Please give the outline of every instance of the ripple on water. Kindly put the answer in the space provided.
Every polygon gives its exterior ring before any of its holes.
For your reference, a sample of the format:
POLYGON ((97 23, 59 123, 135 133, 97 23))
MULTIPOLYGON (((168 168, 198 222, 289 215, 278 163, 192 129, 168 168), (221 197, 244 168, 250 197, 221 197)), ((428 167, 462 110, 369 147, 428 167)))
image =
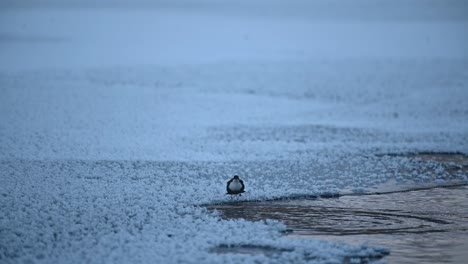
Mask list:
POLYGON ((228 219, 243 218, 253 221, 265 219, 275 219, 284 222, 291 231, 287 234, 291 238, 306 239, 310 238, 344 242, 352 244, 367 243, 387 246, 392 252, 388 258, 389 262, 406 263, 423 261, 427 263, 446 262, 457 262, 457 258, 462 259, 468 250, 468 242, 465 238, 468 233, 468 186, 462 186, 449 188, 437 188, 405 192, 374 195, 344 196, 337 198, 302 199, 258 202, 243 202, 208 206, 209 208, 221 211, 223 216, 228 219))

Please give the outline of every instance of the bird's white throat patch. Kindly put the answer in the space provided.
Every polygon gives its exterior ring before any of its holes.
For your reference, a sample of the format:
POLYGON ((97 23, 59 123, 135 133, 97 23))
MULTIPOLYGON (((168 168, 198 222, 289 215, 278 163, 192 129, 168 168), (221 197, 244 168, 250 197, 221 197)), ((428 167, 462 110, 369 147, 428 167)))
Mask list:
POLYGON ((242 186, 238 179, 234 179, 229 185, 229 189, 232 191, 240 191, 242 187, 242 186))

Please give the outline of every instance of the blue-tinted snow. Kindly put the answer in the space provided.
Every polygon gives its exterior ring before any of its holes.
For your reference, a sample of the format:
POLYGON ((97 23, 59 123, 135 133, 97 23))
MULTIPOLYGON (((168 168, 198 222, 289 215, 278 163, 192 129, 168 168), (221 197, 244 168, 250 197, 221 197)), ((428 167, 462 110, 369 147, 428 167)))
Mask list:
POLYGON ((245 180, 247 193, 241 199, 263 199, 303 194, 316 194, 354 190, 360 192, 388 182, 403 184, 441 184, 468 180, 463 172, 448 174, 442 164, 397 156, 382 156, 377 154, 423 151, 468 152, 468 97, 467 18, 463 1, 376 1, 357 1, 348 3, 296 1, 286 5, 279 1, 268 3, 260 0, 225 4, 189 1, 175 2, 118 1, 116 5, 106 1, 73 1, 66 5, 58 1, 3 2, 0 10, 0 207, 0 262, 79 263, 177 263, 255 263, 339 262, 350 256, 380 256, 385 250, 374 245, 358 247, 315 241, 299 241, 282 238, 283 224, 275 222, 224 221, 197 205, 225 201, 225 182, 235 173, 245 180), (271 259, 263 256, 210 254, 210 249, 222 244, 250 244, 292 249, 271 259))

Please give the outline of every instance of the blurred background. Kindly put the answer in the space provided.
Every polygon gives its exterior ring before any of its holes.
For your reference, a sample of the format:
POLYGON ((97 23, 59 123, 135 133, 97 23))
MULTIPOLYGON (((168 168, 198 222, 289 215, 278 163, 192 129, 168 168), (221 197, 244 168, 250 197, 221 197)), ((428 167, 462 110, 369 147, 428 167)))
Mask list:
MULTIPOLYGON (((418 0, 294 1, 213 1, 209 0, 153 1, 89 1, 85 0, 59 1, 23 1, 2 1, 0 20, 0 67, 2 74, 2 131, 10 131, 2 136, 3 156, 34 157, 104 157, 172 159, 233 159, 247 155, 279 155, 288 151, 304 150, 304 143, 280 143, 294 139, 312 144, 354 142, 361 146, 363 142, 345 130, 337 132, 342 141, 312 126, 335 126, 385 130, 372 133, 371 140, 364 140, 370 149, 382 147, 375 139, 399 143, 391 148, 415 149, 464 150, 468 116, 467 91, 467 4, 463 1, 418 0), (282 134, 277 151, 272 150, 272 142, 261 143, 262 126, 300 126, 282 134), (232 127, 243 125, 245 134, 255 143, 244 146, 229 143, 234 137, 232 127), (386 133, 390 131, 406 132, 390 140, 386 133), (436 133, 421 139, 421 134, 436 133)), ((264 140, 278 138, 270 133, 264 140)))

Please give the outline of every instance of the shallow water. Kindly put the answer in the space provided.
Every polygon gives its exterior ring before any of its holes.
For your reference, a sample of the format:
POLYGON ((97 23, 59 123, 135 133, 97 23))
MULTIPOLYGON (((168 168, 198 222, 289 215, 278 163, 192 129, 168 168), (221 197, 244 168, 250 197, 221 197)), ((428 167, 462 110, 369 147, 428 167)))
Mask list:
POLYGON ((455 187, 439 188, 373 195, 356 195, 342 196, 338 198, 301 199, 277 201, 233 203, 212 206, 209 208, 220 210, 225 218, 244 218, 248 220, 275 219, 282 221, 289 227, 288 237, 292 239, 318 239, 356 244, 367 243, 371 245, 381 245, 391 249, 391 254, 385 259, 392 263, 461 263, 468 258, 468 186, 459 186, 455 187))

